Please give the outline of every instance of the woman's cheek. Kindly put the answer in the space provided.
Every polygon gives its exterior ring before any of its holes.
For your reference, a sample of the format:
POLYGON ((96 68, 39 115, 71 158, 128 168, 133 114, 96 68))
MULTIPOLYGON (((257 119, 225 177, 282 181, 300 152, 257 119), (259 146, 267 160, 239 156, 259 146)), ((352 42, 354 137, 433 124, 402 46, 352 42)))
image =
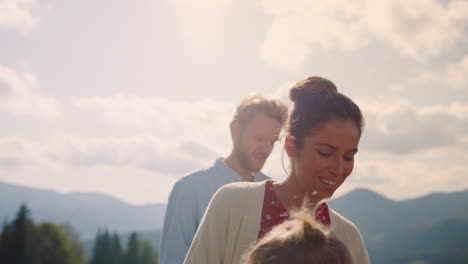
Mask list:
POLYGON ((353 161, 350 165, 345 168, 345 172, 344 173, 346 179, 352 172, 354 167, 354 163, 353 161))
POLYGON ((323 158, 314 158, 316 159, 312 159, 310 163, 311 170, 320 171, 327 168, 329 163, 327 159, 323 158))

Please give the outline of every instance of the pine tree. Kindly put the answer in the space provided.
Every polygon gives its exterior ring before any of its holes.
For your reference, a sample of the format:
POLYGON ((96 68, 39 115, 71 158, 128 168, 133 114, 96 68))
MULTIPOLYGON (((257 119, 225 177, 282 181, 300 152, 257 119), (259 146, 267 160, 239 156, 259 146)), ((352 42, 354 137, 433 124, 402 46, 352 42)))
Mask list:
POLYGON ((33 258, 33 251, 34 229, 34 225, 30 217, 28 207, 24 204, 22 204, 16 216, 15 220, 11 223, 4 223, 2 234, 0 238, 0 259, 2 263, 29 264, 33 258))
POLYGON ((13 258, 11 254, 12 253, 9 247, 11 247, 10 241, 12 240, 13 232, 13 226, 7 221, 5 221, 3 225, 2 232, 0 236, 0 262, 3 263, 3 262, 8 263, 7 261, 11 261, 13 258))
POLYGON ((108 231, 106 230, 103 235, 102 240, 102 244, 103 262, 100 264, 113 264, 112 259, 112 240, 110 235, 108 231))
POLYGON ((112 251, 111 249, 112 259, 112 263, 115 264, 122 264, 124 261, 124 252, 121 245, 119 236, 118 235, 115 231, 114 233, 111 240, 111 245, 112 251))
POLYGON ((94 243, 93 254, 91 262, 91 264, 113 264, 112 240, 107 230, 103 231, 104 232, 99 231, 97 235, 94 243))
POLYGON ((136 232, 132 232, 129 239, 127 249, 127 251, 124 264, 140 264, 140 254, 138 236, 136 232))
POLYGON ((101 231, 99 230, 96 235, 95 240, 94 238, 93 249, 92 257, 90 263, 91 264, 99 264, 101 261, 101 246, 102 242, 101 235, 101 231))
POLYGON ((116 233, 110 236, 108 231, 99 231, 95 239, 92 258, 90 263, 93 264, 158 264, 158 252, 152 246, 150 241, 144 240, 139 240, 137 232, 132 232, 129 237, 126 250, 123 250, 120 241, 119 235, 116 233))

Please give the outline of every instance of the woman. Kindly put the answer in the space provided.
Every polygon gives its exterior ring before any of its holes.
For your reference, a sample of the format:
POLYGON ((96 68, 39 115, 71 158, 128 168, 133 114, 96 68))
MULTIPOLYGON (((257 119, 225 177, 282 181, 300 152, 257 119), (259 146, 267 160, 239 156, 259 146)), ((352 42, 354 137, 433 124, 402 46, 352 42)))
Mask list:
POLYGON ((294 85, 290 90, 290 98, 294 103, 294 107, 289 116, 287 134, 285 140, 285 150, 291 161, 291 169, 287 178, 283 182, 238 183, 226 185, 219 189, 210 202, 184 262, 198 264, 239 263, 243 252, 269 231, 273 227, 288 219, 290 211, 301 207, 304 200, 308 200, 307 206, 312 209, 317 207, 316 219, 324 225, 328 226, 333 234, 348 247, 354 264, 364 264, 369 263, 366 249, 359 231, 354 224, 328 207, 322 200, 330 198, 338 187, 343 183, 353 170, 354 160, 363 127, 363 118, 359 107, 347 97, 337 92, 336 86, 330 81, 322 77, 312 76, 294 85))

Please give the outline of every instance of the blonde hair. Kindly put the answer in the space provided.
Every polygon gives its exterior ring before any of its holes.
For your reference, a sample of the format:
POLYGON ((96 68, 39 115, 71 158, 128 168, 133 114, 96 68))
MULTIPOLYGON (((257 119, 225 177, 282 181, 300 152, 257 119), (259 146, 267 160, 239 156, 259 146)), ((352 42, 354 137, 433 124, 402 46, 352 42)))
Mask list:
POLYGON ((244 257, 244 264, 304 264, 308 263, 321 264, 352 264, 352 260, 349 251, 343 243, 334 236, 331 232, 320 225, 313 219, 310 211, 303 208, 300 212, 292 213, 292 218, 275 227, 260 240, 257 243, 244 257))
POLYGON ((233 121, 237 121, 242 127, 246 124, 257 114, 261 113, 266 115, 274 120, 278 121, 282 127, 285 125, 287 119, 288 113, 288 108, 284 103, 279 100, 275 99, 268 99, 263 96, 259 95, 253 95, 244 98, 237 107, 236 112, 233 118, 233 121))

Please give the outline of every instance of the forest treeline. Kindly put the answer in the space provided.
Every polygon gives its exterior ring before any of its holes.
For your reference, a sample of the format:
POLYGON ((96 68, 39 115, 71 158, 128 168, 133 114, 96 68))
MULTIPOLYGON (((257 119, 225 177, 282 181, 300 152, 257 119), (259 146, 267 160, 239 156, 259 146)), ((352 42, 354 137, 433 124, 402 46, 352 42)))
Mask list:
POLYGON ((136 232, 131 233, 127 245, 122 245, 119 237, 117 233, 111 233, 107 230, 101 230, 97 233, 93 243, 92 255, 88 258, 85 253, 84 244, 80 241, 78 232, 69 224, 61 224, 46 222, 35 224, 26 205, 22 204, 15 217, 10 223, 7 219, 3 224, 0 236, 0 263, 29 264, 158 264, 158 251, 154 249, 149 241, 140 239, 136 232))

